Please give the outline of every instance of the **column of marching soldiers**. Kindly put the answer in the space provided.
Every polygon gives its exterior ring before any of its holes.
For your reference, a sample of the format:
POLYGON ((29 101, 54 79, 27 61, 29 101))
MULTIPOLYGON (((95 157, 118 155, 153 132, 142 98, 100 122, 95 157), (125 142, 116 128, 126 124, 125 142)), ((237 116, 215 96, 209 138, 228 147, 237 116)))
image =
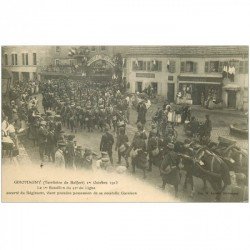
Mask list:
POLYGON ((173 123, 168 120, 168 115, 173 108, 165 102, 162 108, 158 108, 152 119, 151 128, 148 134, 145 130, 147 107, 147 95, 134 104, 138 114, 136 125, 137 130, 130 142, 127 133, 127 125, 130 121, 131 98, 122 84, 118 83, 97 83, 86 80, 79 81, 66 79, 44 81, 38 84, 21 82, 16 83, 10 92, 10 102, 4 102, 2 109, 2 152, 10 150, 12 156, 18 155, 18 142, 17 135, 25 131, 24 126, 28 124, 27 137, 33 141, 33 145, 38 147, 41 162, 50 161, 57 167, 91 170, 96 169, 125 171, 131 167, 133 174, 138 168, 146 179, 146 172, 152 171, 152 166, 158 167, 162 178, 162 188, 164 189, 167 183, 174 186, 176 195, 178 191, 178 185, 181 179, 180 170, 181 166, 188 166, 184 186, 190 181, 193 191, 193 175, 202 174, 198 176, 204 180, 208 179, 215 190, 221 191, 221 180, 225 186, 230 184, 229 169, 233 170, 245 179, 247 164, 243 164, 242 156, 244 152, 234 146, 233 150, 240 156, 240 165, 232 159, 231 145, 221 148, 209 142, 212 129, 212 125, 208 115, 204 124, 200 128, 196 120, 191 116, 189 108, 184 108, 181 114, 181 121, 190 120, 190 133, 195 141, 186 140, 182 143, 176 140, 176 131, 173 123), (101 131, 100 146, 101 157, 90 148, 84 148, 74 140, 77 132, 83 131, 89 133, 89 141, 94 131, 101 131), (34 94, 39 89, 42 94, 42 108, 38 107, 40 102, 34 94), (113 152, 114 148, 118 155, 118 161, 116 167, 113 161, 113 152), (65 133, 66 127, 70 131, 70 135, 65 133), (202 164, 201 158, 205 160, 206 164, 202 164), (225 156, 221 153, 230 152, 225 156))

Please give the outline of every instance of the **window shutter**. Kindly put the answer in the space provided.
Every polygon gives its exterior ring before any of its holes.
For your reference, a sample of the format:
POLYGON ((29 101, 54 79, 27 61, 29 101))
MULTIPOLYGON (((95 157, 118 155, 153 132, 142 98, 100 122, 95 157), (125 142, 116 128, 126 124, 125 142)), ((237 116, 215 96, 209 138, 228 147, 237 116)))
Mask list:
POLYGON ((169 65, 170 69, 170 73, 175 73, 175 69, 176 71, 175 66, 175 61, 170 61, 170 67, 169 65))
POLYGON ((239 72, 240 74, 244 73, 244 63, 245 62, 241 61, 239 63, 239 72))
POLYGON ((208 73, 209 71, 209 62, 205 62, 205 73, 208 73))
POLYGON ((181 73, 184 73, 185 71, 185 62, 181 62, 181 73))
POLYGON ((162 61, 159 61, 158 67, 158 71, 162 71, 162 61))
POLYGON ((244 73, 247 74, 248 74, 248 70, 249 66, 248 61, 245 61, 245 68, 244 73))
POLYGON ((193 73, 196 73, 197 71, 197 63, 193 63, 193 73))
POLYGON ((150 65, 150 61, 147 61, 147 71, 151 71, 150 65))
POLYGON ((223 70, 224 62, 221 62, 220 60, 219 65, 218 71, 220 74, 223 70))

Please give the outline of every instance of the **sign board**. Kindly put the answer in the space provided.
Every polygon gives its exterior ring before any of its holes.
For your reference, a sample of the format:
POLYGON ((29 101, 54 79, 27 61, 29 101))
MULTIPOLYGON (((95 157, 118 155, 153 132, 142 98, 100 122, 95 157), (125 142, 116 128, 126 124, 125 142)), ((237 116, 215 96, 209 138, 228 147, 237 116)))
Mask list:
POLYGON ((151 73, 136 73, 136 77, 152 78, 155 78, 155 74, 151 73))
POLYGON ((99 60, 103 60, 108 62, 109 63, 114 67, 115 65, 111 58, 110 57, 106 55, 99 54, 94 56, 88 61, 87 66, 89 66, 94 62, 99 60))

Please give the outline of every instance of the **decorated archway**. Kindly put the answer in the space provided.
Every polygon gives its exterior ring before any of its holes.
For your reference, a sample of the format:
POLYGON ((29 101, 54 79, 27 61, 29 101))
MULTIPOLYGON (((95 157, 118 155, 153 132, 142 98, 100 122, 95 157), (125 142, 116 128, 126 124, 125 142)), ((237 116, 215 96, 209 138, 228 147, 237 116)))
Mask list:
POLYGON ((88 68, 92 63, 93 63, 100 60, 108 62, 111 66, 115 67, 115 63, 113 61, 109 56, 101 54, 100 54, 93 56, 87 63, 88 68))

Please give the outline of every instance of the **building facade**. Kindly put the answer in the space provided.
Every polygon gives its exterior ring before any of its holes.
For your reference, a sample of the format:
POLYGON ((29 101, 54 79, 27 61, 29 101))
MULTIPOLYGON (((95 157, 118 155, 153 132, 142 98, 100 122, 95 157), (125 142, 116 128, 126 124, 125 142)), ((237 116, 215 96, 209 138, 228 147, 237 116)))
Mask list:
POLYGON ((125 54, 126 60, 126 68, 124 68, 124 74, 130 86, 130 93, 141 92, 149 86, 153 88, 157 95, 163 96, 171 102, 184 103, 195 105, 202 105, 203 101, 209 99, 218 106, 235 109, 244 110, 248 109, 248 46, 158 46, 156 47, 130 46, 125 54))
POLYGON ((21 81, 40 80, 40 73, 41 67, 53 63, 54 55, 52 46, 2 46, 2 68, 6 69, 12 76, 13 83, 16 81, 21 81))

